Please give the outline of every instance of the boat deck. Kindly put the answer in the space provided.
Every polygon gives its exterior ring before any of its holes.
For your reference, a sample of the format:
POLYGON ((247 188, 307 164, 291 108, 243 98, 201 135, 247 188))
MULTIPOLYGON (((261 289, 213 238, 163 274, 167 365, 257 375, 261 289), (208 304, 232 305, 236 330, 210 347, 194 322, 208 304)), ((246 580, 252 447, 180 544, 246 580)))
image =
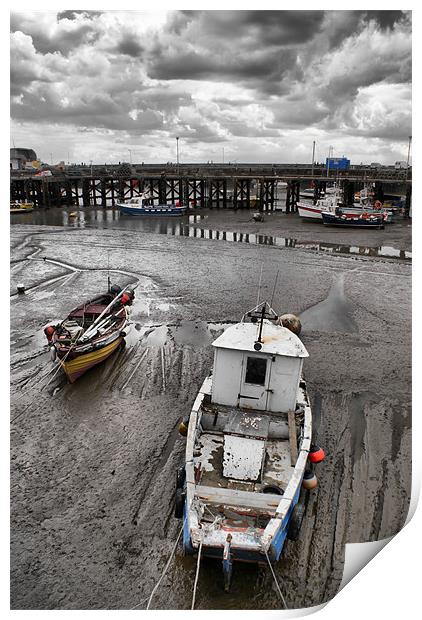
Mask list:
POLYGON ((242 437, 216 432, 204 432, 197 441, 194 463, 201 470, 200 485, 253 492, 261 492, 266 487, 277 487, 284 492, 295 468, 291 464, 291 457, 289 439, 252 440, 253 443, 244 446, 241 441, 242 437), (232 474, 236 472, 236 466, 227 467, 227 460, 224 455, 226 442, 226 453, 228 449, 234 451, 230 454, 238 463, 239 475, 243 470, 246 474, 244 478, 253 478, 254 474, 258 473, 256 480, 235 478, 232 474), (242 461, 246 461, 245 467, 242 467, 242 461))

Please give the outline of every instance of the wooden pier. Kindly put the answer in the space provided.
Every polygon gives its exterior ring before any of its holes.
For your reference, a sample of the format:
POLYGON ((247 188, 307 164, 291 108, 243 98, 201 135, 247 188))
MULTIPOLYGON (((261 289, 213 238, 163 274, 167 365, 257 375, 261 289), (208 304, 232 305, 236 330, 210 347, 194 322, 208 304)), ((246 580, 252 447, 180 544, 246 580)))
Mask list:
POLYGON ((162 166, 147 165, 131 166, 125 164, 118 166, 71 166, 62 171, 51 168, 52 176, 38 176, 27 172, 11 171, 11 200, 31 201, 38 207, 69 205, 103 207, 113 207, 119 202, 135 198, 145 191, 162 202, 181 202, 196 208, 231 208, 236 209, 253 208, 261 211, 274 210, 276 204, 281 207, 279 195, 283 192, 287 214, 295 212, 301 189, 313 187, 315 200, 329 183, 335 182, 342 188, 345 200, 350 205, 353 201, 354 194, 370 182, 373 186, 376 199, 383 200, 385 195, 406 195, 406 202, 410 203, 412 181, 410 171, 385 168, 374 170, 364 166, 351 168, 345 171, 328 171, 322 166, 262 165, 180 165, 178 171, 173 164, 162 166))

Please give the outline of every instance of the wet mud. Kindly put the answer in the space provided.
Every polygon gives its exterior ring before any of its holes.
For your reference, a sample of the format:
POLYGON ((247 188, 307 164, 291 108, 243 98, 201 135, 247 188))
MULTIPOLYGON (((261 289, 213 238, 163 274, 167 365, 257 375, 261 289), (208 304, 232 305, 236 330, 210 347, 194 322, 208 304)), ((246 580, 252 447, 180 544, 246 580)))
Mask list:
MULTIPOLYGON (((314 414, 314 440, 323 446, 328 457, 316 468, 320 486, 310 494, 299 541, 288 543, 275 571, 289 608, 317 605, 335 595, 342 579, 345 543, 382 539, 399 531, 406 518, 410 494, 411 448, 411 370, 410 365, 411 261, 362 256, 359 261, 342 253, 309 252, 306 248, 244 243, 156 232, 154 222, 141 229, 117 218, 98 226, 73 226, 41 212, 43 223, 21 221, 11 227, 11 608, 18 609, 144 609, 174 546, 182 523, 173 517, 173 498, 176 468, 183 462, 184 438, 177 433, 178 421, 188 413, 198 390, 212 363, 212 342, 227 325, 255 305, 261 265, 265 266, 259 298, 270 298, 278 272, 273 304, 276 309, 300 314, 303 325, 302 337, 310 355, 304 367, 314 414), (108 269, 113 282, 122 285, 139 281, 125 344, 110 358, 70 386, 49 358, 42 331, 46 323, 64 316, 74 305, 107 287, 108 269), (26 295, 14 295, 19 281, 27 287, 26 295)), ((195 604, 198 609, 281 609, 274 581, 268 569, 235 564, 231 593, 224 593, 219 562, 202 561, 195 604)), ((190 609, 196 558, 183 557, 180 547, 150 606, 157 609, 190 609)), ((213 230, 255 227, 232 214, 211 214, 213 230)), ((404 226, 392 247, 406 252, 411 248, 404 226)), ((324 241, 336 244, 335 231, 324 241)))

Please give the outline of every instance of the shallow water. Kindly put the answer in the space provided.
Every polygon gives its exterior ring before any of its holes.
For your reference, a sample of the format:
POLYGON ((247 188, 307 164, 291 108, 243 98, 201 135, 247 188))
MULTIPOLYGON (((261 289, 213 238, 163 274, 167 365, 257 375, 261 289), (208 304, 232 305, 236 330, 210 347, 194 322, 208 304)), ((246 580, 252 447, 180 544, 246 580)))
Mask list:
POLYGON ((137 217, 121 215, 118 209, 103 209, 87 208, 74 211, 78 218, 69 218, 69 209, 56 208, 46 210, 37 210, 31 213, 20 215, 12 214, 11 219, 13 225, 18 223, 69 227, 73 229, 93 228, 126 230, 167 235, 259 245, 272 246, 322 252, 329 254, 343 254, 404 260, 409 261, 412 257, 412 253, 407 250, 400 250, 388 245, 372 246, 315 241, 305 241, 294 237, 219 230, 214 230, 207 227, 201 227, 201 221, 207 220, 201 214, 178 217, 137 217))

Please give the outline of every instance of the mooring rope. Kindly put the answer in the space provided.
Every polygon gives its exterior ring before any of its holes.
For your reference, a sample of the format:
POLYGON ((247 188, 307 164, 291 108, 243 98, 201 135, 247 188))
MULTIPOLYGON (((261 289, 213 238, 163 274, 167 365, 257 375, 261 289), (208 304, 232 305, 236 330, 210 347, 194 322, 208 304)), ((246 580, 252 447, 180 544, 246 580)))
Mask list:
POLYGON ((270 569, 280 597, 285 609, 288 609, 288 607, 285 600, 280 588, 279 584, 274 571, 269 557, 266 549, 263 547, 270 569))
POLYGON ((191 610, 194 610, 195 606, 196 592, 198 580, 199 575, 200 563, 202 548, 202 539, 199 546, 196 573, 193 590, 193 595, 192 599, 191 610))
POLYGON ((158 581, 154 587, 149 597, 145 599, 139 603, 131 609, 136 609, 139 605, 143 604, 148 599, 148 603, 146 609, 148 610, 152 601, 154 595, 166 573, 168 569, 172 559, 176 551, 179 540, 183 531, 186 519, 186 517, 177 537, 176 541, 169 558, 161 575, 158 581))

